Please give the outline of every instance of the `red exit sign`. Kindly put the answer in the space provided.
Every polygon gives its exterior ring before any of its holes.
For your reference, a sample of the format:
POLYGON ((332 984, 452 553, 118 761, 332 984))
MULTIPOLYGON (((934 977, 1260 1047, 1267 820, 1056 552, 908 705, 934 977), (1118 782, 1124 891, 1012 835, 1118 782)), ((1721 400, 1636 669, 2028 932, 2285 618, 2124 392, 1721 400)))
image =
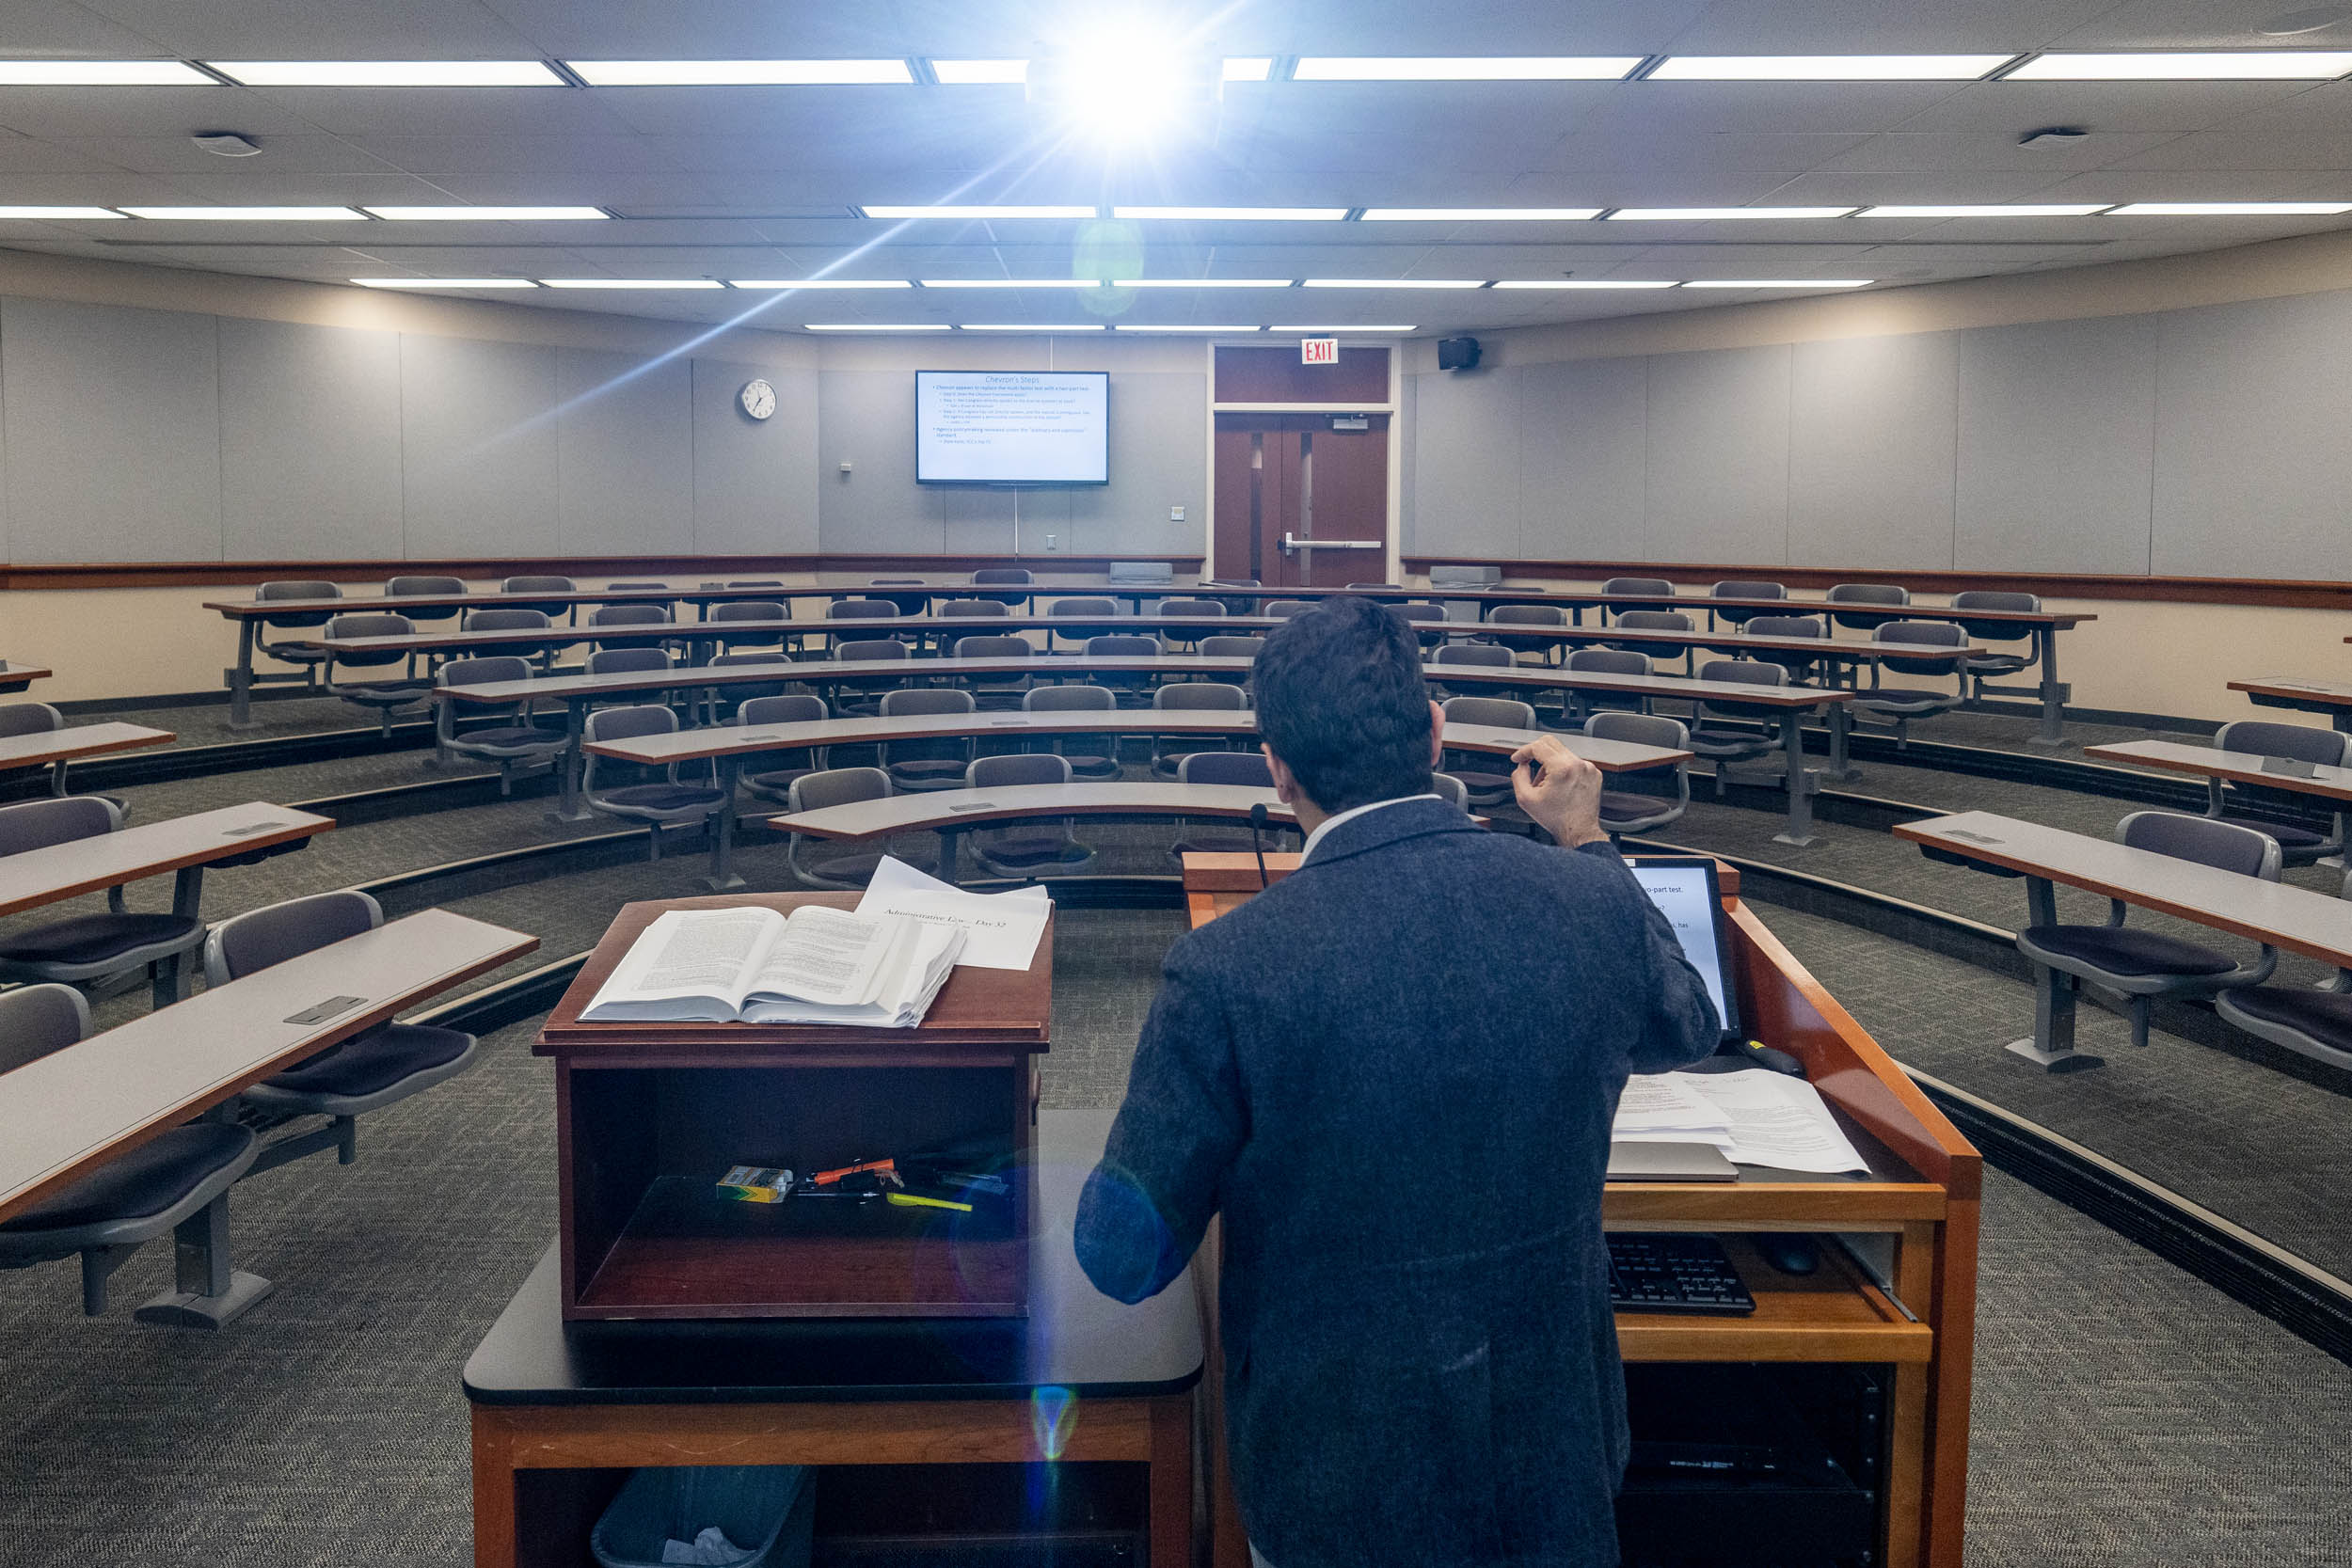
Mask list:
POLYGON ((1339 341, 1335 337, 1327 338, 1304 338, 1300 344, 1302 363, 1310 365, 1336 365, 1339 357, 1339 341))

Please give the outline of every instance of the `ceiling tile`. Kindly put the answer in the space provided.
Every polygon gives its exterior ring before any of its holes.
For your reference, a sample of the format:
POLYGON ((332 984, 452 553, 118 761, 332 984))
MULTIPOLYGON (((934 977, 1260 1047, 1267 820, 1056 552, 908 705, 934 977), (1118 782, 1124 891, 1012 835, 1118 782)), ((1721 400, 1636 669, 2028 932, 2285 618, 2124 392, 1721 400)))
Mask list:
POLYGON ((154 136, 106 136, 60 139, 56 145, 93 163, 149 173, 219 172, 232 169, 262 185, 287 175, 326 173, 384 173, 389 165, 341 137, 322 135, 294 135, 264 139, 262 152, 246 158, 230 159, 207 151, 186 135, 154 136))
POLYGON ((536 53, 527 40, 474 0, 83 0, 87 8, 159 42, 165 51, 197 58, 295 59, 512 57, 536 53))

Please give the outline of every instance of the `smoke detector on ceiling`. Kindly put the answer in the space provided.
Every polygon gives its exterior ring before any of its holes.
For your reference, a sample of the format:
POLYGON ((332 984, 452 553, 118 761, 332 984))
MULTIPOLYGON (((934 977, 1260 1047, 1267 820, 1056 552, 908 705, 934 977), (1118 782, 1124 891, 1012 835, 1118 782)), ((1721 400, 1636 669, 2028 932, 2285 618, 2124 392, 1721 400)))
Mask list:
POLYGON ((2055 126, 2036 129, 2022 135, 2018 139, 2020 146, 2052 149, 2063 147, 2085 138, 2090 133, 2082 127, 2055 126))
POLYGON ((196 146, 208 152, 226 157, 242 158, 257 155, 262 150, 257 141, 239 134, 227 132, 195 133, 190 138, 196 146))

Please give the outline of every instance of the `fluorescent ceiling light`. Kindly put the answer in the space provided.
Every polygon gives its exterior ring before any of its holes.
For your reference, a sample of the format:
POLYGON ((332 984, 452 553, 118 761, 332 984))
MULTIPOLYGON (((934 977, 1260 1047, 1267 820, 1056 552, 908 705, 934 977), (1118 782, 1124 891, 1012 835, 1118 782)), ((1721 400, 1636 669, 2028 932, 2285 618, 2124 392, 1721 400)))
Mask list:
POLYGON ((1349 209, 1340 207, 1122 206, 1112 208, 1114 217, 1125 219, 1158 220, 1312 221, 1336 221, 1345 219, 1349 209))
POLYGON ((1065 278, 1050 279, 1019 279, 977 278, 973 279, 922 279, 922 286, 927 289, 1096 289, 1104 286, 1100 280, 1065 278))
POLYGON ((563 87, 565 81, 540 60, 364 61, 209 61, 213 69, 244 85, 255 87, 563 87))
POLYGON ((1271 57, 1227 57, 1222 60, 1221 78, 1227 82, 1263 82, 1269 78, 1274 62, 1271 57))
POLYGON ((717 290, 723 287, 718 280, 704 278, 638 279, 605 278, 545 278, 540 280, 546 287, 558 289, 657 291, 665 290, 717 290))
POLYGON ((1523 56, 1418 57, 1385 56, 1381 57, 1301 57, 1292 76, 1295 81, 1493 81, 1497 80, 1618 81, 1643 63, 1644 56, 1523 56))
POLYGON ((219 86, 215 79, 176 59, 98 60, 92 59, 0 59, 0 86, 73 87, 95 86, 219 86))
POLYGON ((1010 218, 1063 219, 1088 219, 1098 215, 1094 206, 1002 204, 998 205, 948 204, 914 206, 860 204, 857 210, 869 219, 946 219, 977 220, 1010 218))
POLYGON ((136 218, 168 221, 365 221, 362 214, 348 207, 326 206, 275 207, 199 206, 126 207, 119 209, 136 218))
POLYGON ((1109 329, 1103 324, 1030 325, 1026 324, 961 324, 958 329, 967 331, 994 331, 1051 333, 1105 331, 1109 329))
POLYGON ((31 220, 94 220, 121 219, 121 214, 101 207, 69 206, 11 205, 0 207, 0 219, 31 220))
POLYGON ((2066 53, 2040 55, 2004 76, 2003 81, 2110 80, 2314 80, 2337 77, 2352 71, 2352 51, 2254 51, 2107 53, 2066 53))
POLYGON ((911 85, 914 79, 904 59, 795 59, 746 60, 689 59, 685 60, 569 60, 563 62, 591 87, 676 86, 864 85, 911 85))
POLYGON ((2104 211, 2109 203, 2076 204, 1879 205, 1866 208, 1853 215, 1865 218, 1909 218, 1913 219, 2084 216, 2104 211))
POLYGON ((607 219, 611 215, 601 208, 587 206, 369 206, 361 209, 378 218, 389 221, 568 221, 607 219))
POLYGON ((1858 288, 1874 281, 1870 279, 1772 279, 1730 280, 1688 280, 1681 287, 1692 289, 1807 289, 1811 290, 1858 288))
POLYGON ((913 287, 911 282, 901 279, 853 279, 818 278, 799 280, 780 279, 729 279, 730 286, 739 290, 902 290, 913 287))
POLYGON ((1416 329, 1413 325, 1275 325, 1266 329, 1271 332, 1287 333, 1339 335, 1348 334, 1390 334, 1409 332, 1416 329))
POLYGON ((1025 83, 1029 62, 1024 58, 1008 59, 937 59, 930 62, 934 78, 943 85, 1018 85, 1025 83))
POLYGON ((1309 288, 1352 289, 1470 290, 1484 287, 1484 280, 1397 278, 1389 279, 1307 278, 1302 285, 1309 288))
POLYGON ((2016 56, 2013 53, 1997 55, 1881 55, 1671 56, 1651 72, 1645 80, 1719 81, 1939 81, 1970 80, 1982 77, 2016 56))
POLYGON ((946 324, 904 324, 893 325, 855 323, 851 324, 805 324, 804 330, 815 332, 883 332, 888 333, 944 332, 951 329, 946 324))
POLYGON ((1601 208, 1368 208, 1361 213, 1361 221, 1484 222, 1488 221, 1567 221, 1597 218, 1601 208))
POLYGON ((1855 210, 1850 205, 1829 207, 1632 208, 1620 208, 1610 214, 1612 220, 1649 221, 1800 220, 1836 218, 1844 216, 1855 210))
POLYGON ((1120 323, 1117 325, 1117 330, 1123 332, 1156 332, 1178 333, 1229 334, 1257 333, 1262 328, 1252 325, 1147 325, 1120 323))
POLYGON ((1158 279, 1129 278, 1113 280, 1111 287, 1133 288, 1288 289, 1292 284, 1292 279, 1213 278, 1188 279, 1158 279))
POLYGON ((538 286, 532 279, 507 277, 353 277, 349 281, 358 286, 376 289, 532 289, 538 286))
POLYGON ((2109 215, 2197 216, 2336 215, 2352 211, 2352 202, 2257 201, 2253 202, 2153 202, 2130 203, 2115 207, 2109 215))
POLYGON ((1652 290, 1677 287, 1676 281, 1668 280, 1567 279, 1564 280, 1502 280, 1492 285, 1498 290, 1652 290))

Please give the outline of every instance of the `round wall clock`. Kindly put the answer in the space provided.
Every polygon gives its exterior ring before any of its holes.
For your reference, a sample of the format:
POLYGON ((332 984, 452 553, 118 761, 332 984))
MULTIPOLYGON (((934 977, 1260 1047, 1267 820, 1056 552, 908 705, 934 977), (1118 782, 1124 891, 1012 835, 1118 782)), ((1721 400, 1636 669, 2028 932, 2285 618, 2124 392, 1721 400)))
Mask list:
POLYGON ((766 420, 775 412, 777 404, 776 393, 772 386, 765 379, 754 379, 743 386, 739 394, 739 403, 743 412, 754 420, 766 420))

